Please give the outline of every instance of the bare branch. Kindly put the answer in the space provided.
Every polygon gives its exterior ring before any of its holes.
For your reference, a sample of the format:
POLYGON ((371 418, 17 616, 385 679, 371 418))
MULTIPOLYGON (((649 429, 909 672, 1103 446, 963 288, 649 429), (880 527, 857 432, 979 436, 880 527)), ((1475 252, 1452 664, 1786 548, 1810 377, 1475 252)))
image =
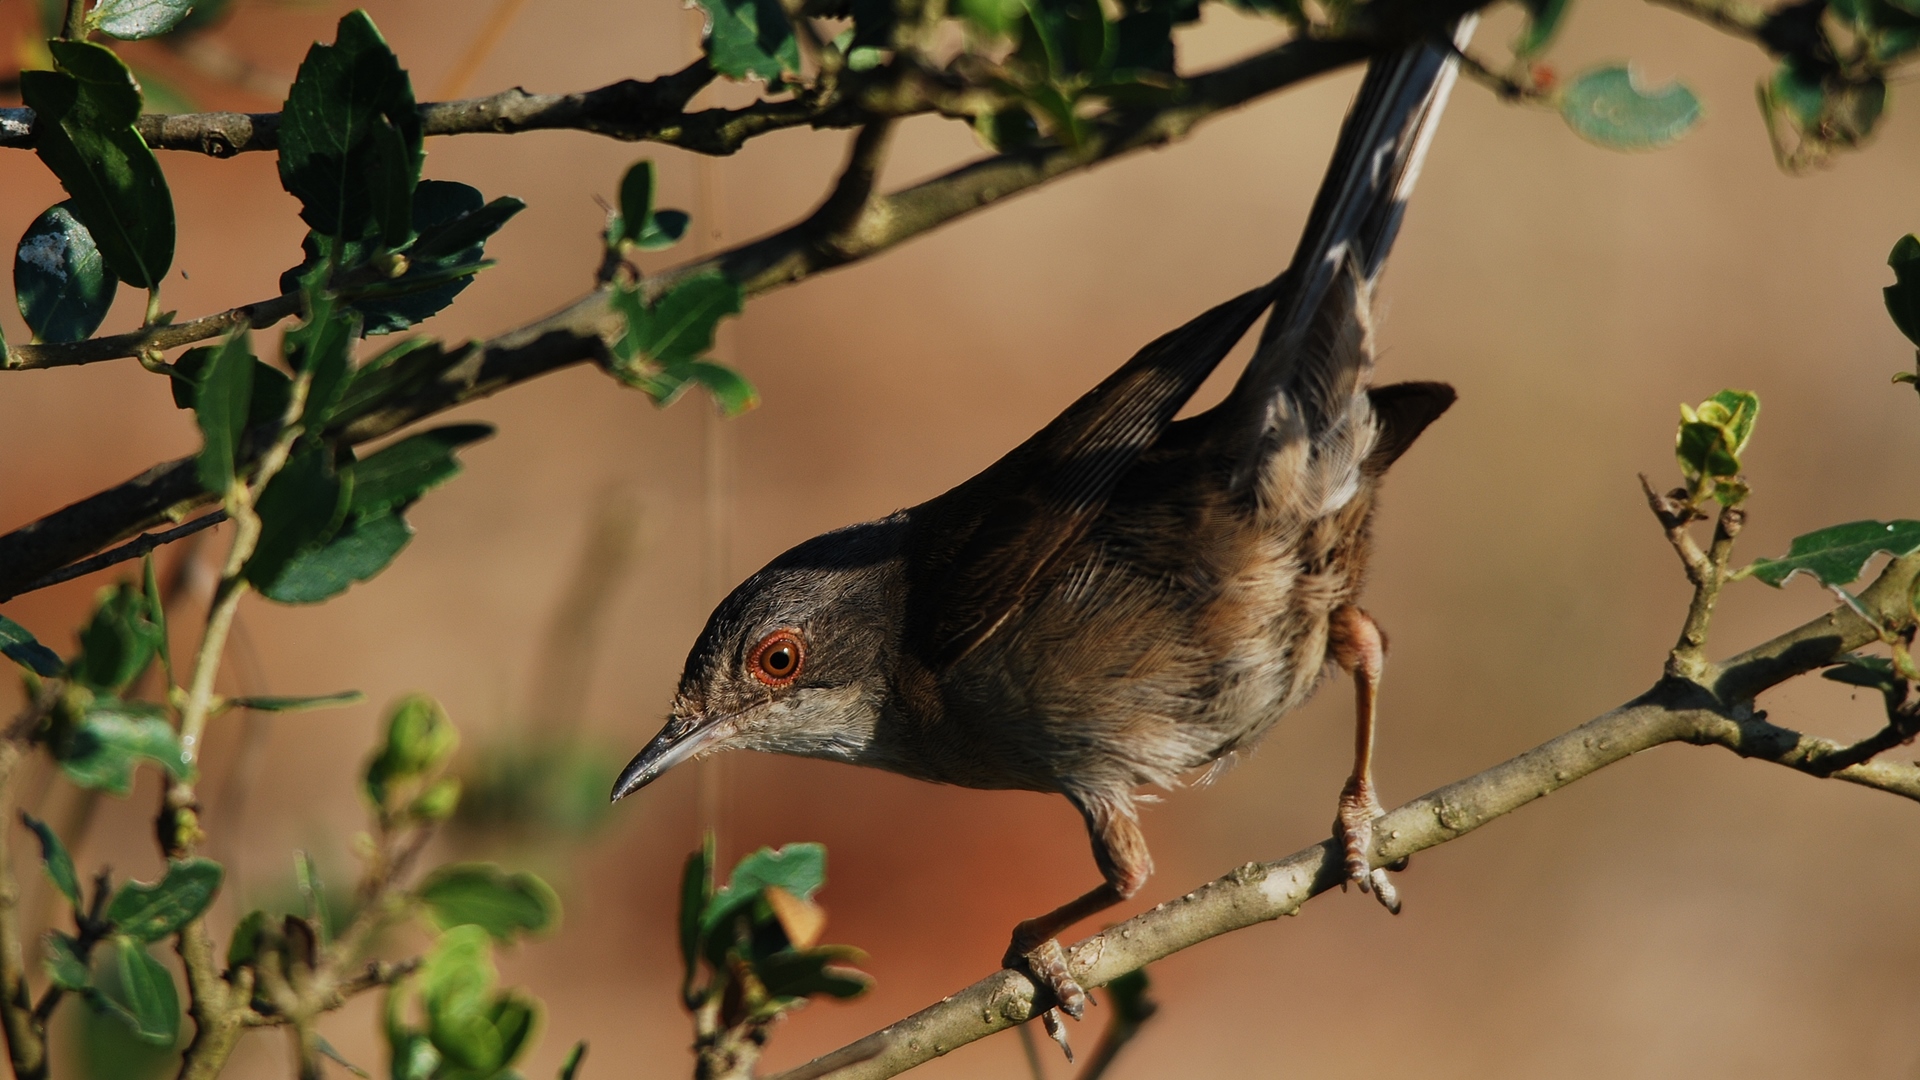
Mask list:
MULTIPOLYGON (((1844 747, 1767 723, 1752 712, 1751 699, 1718 700, 1706 687, 1738 687, 1750 695, 1828 663, 1848 650, 1879 640, 1879 631, 1844 606, 1734 658, 1703 683, 1668 677, 1645 695, 1512 759, 1407 803, 1375 822, 1374 866, 1383 866, 1459 837, 1610 764, 1667 742, 1713 744, 1817 776, 1825 775, 1920 800, 1920 763, 1866 762, 1832 772, 1824 767, 1844 747)), ((1308 900, 1345 880, 1341 854, 1331 839, 1264 866, 1253 862, 1205 886, 1078 943, 1066 951, 1070 968, 1082 986, 1095 987, 1209 938, 1296 912, 1308 900)), ((1028 1020, 1051 1003, 1024 973, 1005 968, 935 1005, 773 1080, 831 1075, 838 1080, 875 1080, 890 1077, 980 1038, 1028 1020)), ((1888 625, 1911 625, 1914 617, 1905 600, 1920 569, 1920 554, 1893 561, 1862 597, 1863 605, 1888 625)))

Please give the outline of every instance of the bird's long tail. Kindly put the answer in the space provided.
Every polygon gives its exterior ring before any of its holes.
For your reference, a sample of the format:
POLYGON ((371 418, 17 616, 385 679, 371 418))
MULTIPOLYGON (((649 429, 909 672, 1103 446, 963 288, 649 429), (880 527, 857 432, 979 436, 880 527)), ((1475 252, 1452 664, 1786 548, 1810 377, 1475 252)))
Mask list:
MULTIPOLYGON (((1355 300, 1362 304, 1384 264, 1457 72, 1457 62, 1446 42, 1430 41, 1373 61, 1343 125, 1336 150, 1255 353, 1225 404, 1239 413, 1230 423, 1244 434, 1273 427, 1276 406, 1301 423, 1310 439, 1340 420, 1366 357, 1364 348, 1339 347, 1336 342, 1352 338, 1355 300)), ((1454 46, 1464 46, 1476 21, 1471 15, 1456 27, 1454 46)))

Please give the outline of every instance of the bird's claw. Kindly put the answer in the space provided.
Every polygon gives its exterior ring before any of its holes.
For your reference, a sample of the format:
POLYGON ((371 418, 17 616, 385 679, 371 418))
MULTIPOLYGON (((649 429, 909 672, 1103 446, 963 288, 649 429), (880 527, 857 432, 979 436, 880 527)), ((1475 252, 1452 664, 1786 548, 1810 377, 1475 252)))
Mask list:
MULTIPOLYGON (((1048 939, 1022 957, 1026 966, 1036 979, 1052 992, 1058 1004, 1058 1009, 1077 1020, 1082 1018, 1089 998, 1086 992, 1071 973, 1064 950, 1057 939, 1048 939)), ((1056 1030, 1058 1017, 1048 1023, 1048 1033, 1065 1048, 1063 1027, 1056 1030)))
POLYGON ((1370 783, 1363 779, 1355 778, 1348 782, 1341 794, 1335 828, 1336 836, 1341 844, 1347 879, 1365 892, 1370 892, 1390 913, 1399 914, 1401 907, 1400 900, 1386 868, 1372 869, 1369 854, 1373 840, 1373 820, 1385 813, 1370 783))
POLYGON ((1074 1063, 1074 1056, 1060 1008, 1051 1008, 1043 1012, 1041 1018, 1043 1026, 1047 1034, 1062 1050, 1069 1064, 1074 1063))

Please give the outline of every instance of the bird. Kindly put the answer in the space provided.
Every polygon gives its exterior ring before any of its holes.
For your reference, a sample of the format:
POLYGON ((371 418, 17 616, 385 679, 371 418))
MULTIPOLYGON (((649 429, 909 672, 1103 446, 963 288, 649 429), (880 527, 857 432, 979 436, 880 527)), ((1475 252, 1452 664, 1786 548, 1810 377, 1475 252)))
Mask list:
POLYGON ((1028 970, 1054 997, 1043 1019, 1066 1049, 1060 1010, 1080 1018, 1088 997, 1069 972, 1057 934, 1139 892, 1153 867, 1136 809, 1143 789, 1175 787, 1195 771, 1231 760, 1312 695, 1333 668, 1350 673, 1356 688, 1356 753, 1333 826, 1347 879, 1397 914, 1400 903, 1386 868, 1372 865, 1371 822, 1383 813, 1371 774, 1376 705, 1387 639, 1358 601, 1369 557, 1376 495, 1385 472, 1456 399, 1443 382, 1373 385, 1373 293, 1473 25, 1466 20, 1374 58, 1345 121, 1331 163, 1286 271, 1153 341, 1033 436, 960 486, 913 507, 803 541, 752 575, 716 607, 692 646, 665 724, 618 777, 612 798, 628 797, 680 763, 726 749, 747 749, 864 765, 940 784, 1060 793, 1082 814, 1102 882, 1080 897, 1016 926, 1002 964, 1028 970), (1176 414, 1264 312, 1269 314, 1251 359, 1222 403, 1185 419, 1176 414))

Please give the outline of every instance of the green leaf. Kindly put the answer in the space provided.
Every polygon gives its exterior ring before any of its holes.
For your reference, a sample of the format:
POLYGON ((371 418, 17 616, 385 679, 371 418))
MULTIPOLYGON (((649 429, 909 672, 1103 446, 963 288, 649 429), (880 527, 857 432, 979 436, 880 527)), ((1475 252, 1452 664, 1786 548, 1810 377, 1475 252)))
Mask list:
POLYGON ((43 965, 50 982, 64 990, 85 992, 90 986, 90 974, 87 966, 78 955, 76 940, 70 935, 57 931, 51 931, 44 936, 43 940, 47 954, 43 965))
POLYGON ((1832 67, 1830 62, 1813 62, 1790 56, 1780 64, 1771 77, 1759 85, 1758 99, 1778 161, 1792 172, 1826 160, 1836 151, 1861 145, 1873 131, 1886 106, 1887 84, 1876 75, 1848 75, 1832 67))
POLYGON ((1887 552, 1898 559, 1920 549, 1920 521, 1897 520, 1892 522, 1860 521, 1831 527, 1798 537, 1791 541, 1788 554, 1780 559, 1760 559, 1737 573, 1737 577, 1752 576, 1774 587, 1780 587, 1796 573, 1805 572, 1814 576, 1824 587, 1842 586, 1857 579, 1868 560, 1878 553, 1887 552))
POLYGON ((443 933, 421 970, 421 989, 428 1020, 428 1035, 434 1047, 452 1064, 487 1075, 505 1065, 503 1040, 491 1017, 491 990, 496 977, 490 939, 484 928, 463 924, 443 933))
POLYGON ((414 531, 398 513, 387 513, 368 518, 352 519, 322 546, 295 556, 262 592, 267 599, 286 604, 315 604, 339 595, 356 582, 365 582, 385 569, 410 542, 414 531))
POLYGON ((221 865, 204 857, 184 860, 170 860, 166 874, 160 881, 152 884, 129 882, 121 887, 108 906, 106 917, 119 933, 142 942, 152 942, 173 934, 207 909, 219 888, 223 875, 221 865))
POLYGON ((19 624, 0 615, 0 653, 38 675, 48 678, 58 677, 66 668, 56 653, 39 642, 32 634, 19 624))
POLYGON ((857 997, 872 988, 872 977, 853 968, 837 966, 838 962, 863 962, 866 954, 851 946, 821 946, 804 950, 783 950, 758 960, 754 966, 768 994, 781 998, 805 998, 820 994, 841 999, 857 997))
POLYGON ((734 81, 755 78, 777 85, 783 73, 799 73, 800 53, 791 23, 778 0, 694 0, 707 15, 705 49, 713 68, 734 81))
POLYGON ((794 843, 778 849, 763 848, 745 857, 736 866, 726 886, 717 892, 707 906, 702 922, 702 935, 709 935, 726 919, 755 901, 766 886, 776 886, 802 900, 809 900, 825 881, 826 848, 820 843, 794 843))
POLYGON ((337 531, 345 517, 351 493, 351 482, 335 472, 330 449, 321 443, 308 441, 295 451, 263 491, 256 508, 261 520, 261 533, 254 552, 243 569, 248 581, 270 596, 275 583, 296 556, 320 547, 337 531))
POLYGON ((192 10, 193 0, 101 0, 87 16, 88 25, 119 40, 138 40, 163 35, 174 29, 192 10))
POLYGON ((302 202, 301 217, 311 228, 327 236, 358 239, 376 222, 376 211, 392 223, 396 170, 406 175, 409 196, 422 159, 421 133, 410 80, 368 16, 357 9, 341 18, 334 45, 312 45, 301 65, 281 115, 279 170, 283 187, 302 202))
POLYGON ((258 955, 261 936, 267 917, 264 911, 256 909, 245 915, 235 927, 230 937, 226 960, 227 969, 231 970, 252 963, 258 955))
POLYGON ((683 874, 679 913, 679 937, 687 981, 689 985, 695 973, 695 963, 701 947, 703 920, 714 896, 714 870, 716 839, 710 830, 705 834, 701 848, 687 858, 683 874))
POLYGON ((751 406, 757 399, 749 384, 727 368, 695 360, 712 347, 717 321, 740 311, 745 297, 739 284, 719 271, 693 276, 677 284, 650 307, 645 304, 639 288, 615 288, 611 303, 625 321, 624 331, 614 343, 611 370, 617 378, 649 394, 657 404, 668 405, 690 385, 705 385, 730 412, 751 406))
POLYGON ((156 287, 170 269, 175 243, 174 209, 165 177, 151 150, 133 127, 141 111, 141 95, 130 71, 108 48, 87 42, 55 40, 48 43, 57 70, 21 73, 21 96, 36 113, 35 150, 71 197, 71 211, 85 225, 113 274, 138 289, 156 287))
POLYGON ((365 698, 361 691, 351 690, 327 695, 307 696, 253 696, 231 699, 230 703, 233 707, 266 712, 285 712, 306 711, 341 707, 359 703, 365 698))
POLYGON ((1840 683, 1877 690, 1885 694, 1898 693, 1904 681, 1899 677, 1890 660, 1886 658, 1856 654, 1847 654, 1834 666, 1829 667, 1821 672, 1823 678, 1840 683))
POLYGON ((1572 0, 1522 0, 1522 5, 1528 13, 1528 23, 1526 28, 1514 43, 1513 48, 1517 57, 1530 58, 1539 55, 1551 43, 1572 0))
POLYGON ((252 354, 246 329, 242 326, 221 345, 201 355, 206 359, 200 363, 194 398, 195 419, 202 433, 203 446, 196 458, 196 470, 203 489, 217 496, 225 497, 234 479, 240 443, 249 421, 253 396, 253 374, 259 365, 252 354))
MULTIPOLYGON (((487 203, 478 190, 466 184, 423 179, 412 192, 411 218, 420 236, 407 250, 407 271, 399 278, 359 287, 347 302, 364 317, 361 333, 368 336, 392 333, 410 327, 446 308, 487 264, 484 257, 487 239, 526 206, 520 199, 504 196, 487 203)), ((297 288, 301 277, 333 256, 334 240, 312 232, 302 243, 303 262, 283 273, 279 282, 283 292, 297 288)), ((340 269, 351 270, 363 266, 379 247, 370 235, 338 245, 340 269)))
POLYGON ((93 616, 79 634, 82 652, 69 666, 71 677, 95 690, 114 691, 128 685, 144 671, 158 649, 161 630, 150 609, 144 591, 124 581, 101 590, 93 616))
POLYGON ((172 686, 174 675, 167 621, 166 607, 160 591, 153 552, 149 550, 142 556, 142 591, 146 604, 148 616, 154 627, 156 645, 168 686, 172 686))
POLYGON ((394 788, 405 781, 416 779, 441 765, 458 745, 458 733, 439 704, 429 696, 416 694, 400 699, 389 713, 384 741, 378 753, 369 761, 364 774, 365 791, 376 806, 385 807, 394 788))
POLYGON ((557 896, 547 884, 530 872, 507 873, 491 863, 463 863, 444 866, 429 874, 414 893, 428 909, 435 923, 443 929, 464 925, 478 925, 498 941, 508 942, 518 933, 544 933, 558 925, 560 908, 557 896))
POLYGON ((588 1044, 584 1039, 574 1045, 563 1062, 558 1073, 558 1080, 577 1080, 578 1071, 588 1049, 588 1044))
POLYGON ((77 910, 82 906, 80 884, 69 853, 51 827, 22 810, 21 815, 23 822, 39 838, 45 870, 57 888, 77 910))
POLYGON ((486 424, 454 424, 433 429, 396 441, 352 465, 353 483, 351 513, 358 517, 371 517, 402 509, 425 493, 457 475, 462 467, 453 454, 457 449, 493 435, 495 428, 486 424))
POLYGON ((192 773, 182 755, 178 735, 157 707, 107 698, 93 700, 80 720, 54 742, 53 750, 67 778, 79 786, 124 796, 130 793, 134 769, 143 758, 166 769, 177 778, 184 779, 192 773))
POLYGON ((1896 283, 1883 289, 1886 308, 1898 328, 1916 347, 1920 347, 1920 237, 1910 234, 1898 240, 1887 259, 1896 276, 1896 283))
POLYGON ((1625 150, 1652 149, 1672 143, 1686 134, 1700 120, 1701 108, 1697 97, 1685 86, 1675 82, 1650 93, 1640 88, 1627 67, 1615 65, 1590 70, 1574 80, 1561 94, 1560 107, 1563 118, 1581 136, 1601 146, 1625 150))
POLYGON ((148 953, 144 944, 130 937, 116 935, 114 942, 116 951, 118 982, 117 993, 102 991, 102 995, 114 1006, 113 1011, 130 1024, 137 1038, 154 1045, 171 1046, 177 1041, 179 1033, 180 1009, 177 990, 167 969, 148 953))
POLYGON ((17 306, 37 340, 50 343, 67 343, 85 340, 98 328, 108 313, 117 291, 117 279, 110 273, 90 233, 73 213, 71 200, 51 207, 32 222, 17 246, 14 272, 17 306))
POLYGON ((642 160, 631 167, 623 177, 620 188, 620 211, 611 230, 615 243, 630 243, 644 251, 663 250, 678 242, 684 234, 690 220, 686 213, 676 210, 655 210, 653 198, 656 187, 655 169, 652 160, 642 160))

